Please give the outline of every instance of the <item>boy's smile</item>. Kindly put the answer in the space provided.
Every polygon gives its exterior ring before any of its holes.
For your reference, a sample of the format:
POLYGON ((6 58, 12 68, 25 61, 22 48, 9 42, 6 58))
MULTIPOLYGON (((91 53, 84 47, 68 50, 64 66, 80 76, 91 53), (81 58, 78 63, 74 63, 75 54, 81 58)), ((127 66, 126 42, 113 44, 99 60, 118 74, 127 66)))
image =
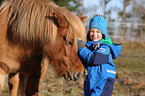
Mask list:
POLYGON ((100 41, 98 40, 102 39, 102 34, 100 30, 95 28, 91 28, 93 29, 90 29, 89 36, 90 34, 90 39, 95 42, 100 41))

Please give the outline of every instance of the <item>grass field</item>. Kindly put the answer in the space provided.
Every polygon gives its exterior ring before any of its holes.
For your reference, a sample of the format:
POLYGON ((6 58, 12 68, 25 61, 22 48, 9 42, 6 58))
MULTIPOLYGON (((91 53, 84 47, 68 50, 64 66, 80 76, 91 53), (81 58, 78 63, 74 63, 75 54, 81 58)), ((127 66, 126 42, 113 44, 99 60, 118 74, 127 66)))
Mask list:
MULTIPOLYGON (((114 60, 114 62, 116 66, 116 70, 117 72, 115 84, 112 96, 145 96, 145 49, 145 44, 135 43, 126 43, 128 44, 123 44, 122 49, 122 50, 119 57, 118 58, 114 60)), ((52 68, 49 65, 47 74, 46 74, 42 84, 40 96, 83 96, 83 83, 84 79, 83 76, 80 80, 73 82, 75 81, 67 81, 62 78, 57 77, 52 68)), ((8 93, 8 87, 6 82, 5 84, 5 88, 3 92, 0 94, 3 96, 9 96, 8 93)))

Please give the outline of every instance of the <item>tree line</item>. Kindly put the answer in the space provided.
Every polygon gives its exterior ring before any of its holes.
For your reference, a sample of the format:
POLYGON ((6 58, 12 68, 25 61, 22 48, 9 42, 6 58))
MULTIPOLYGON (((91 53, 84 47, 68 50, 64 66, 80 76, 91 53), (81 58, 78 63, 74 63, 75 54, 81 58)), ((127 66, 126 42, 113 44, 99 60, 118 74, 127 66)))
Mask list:
MULTIPOLYGON (((109 3, 110 2, 113 0, 96 0, 96 3, 97 1, 99 5, 93 6, 91 6, 95 8, 91 11, 96 10, 97 10, 98 7, 102 7, 104 10, 104 14, 108 19, 109 17, 109 21, 116 21, 112 18, 111 13, 115 10, 119 11, 118 12, 117 14, 119 15, 120 19, 120 21, 125 22, 136 22, 145 23, 145 0, 116 0, 121 3, 122 3, 123 9, 123 10, 120 9, 120 5, 119 7, 111 8, 107 10, 107 7, 109 3), (127 6, 131 6, 130 9, 130 11, 126 11, 126 9, 129 7, 127 6)), ((60 6, 65 7, 70 11, 76 13, 76 15, 85 15, 86 12, 87 14, 87 11, 90 11, 88 7, 88 10, 86 7, 84 10, 84 0, 50 0, 52 1, 56 3, 56 4, 60 6)), ((0 0, 0 5, 3 1, 5 0, 0 0)), ((91 2, 91 0, 88 0, 88 2, 91 2)))

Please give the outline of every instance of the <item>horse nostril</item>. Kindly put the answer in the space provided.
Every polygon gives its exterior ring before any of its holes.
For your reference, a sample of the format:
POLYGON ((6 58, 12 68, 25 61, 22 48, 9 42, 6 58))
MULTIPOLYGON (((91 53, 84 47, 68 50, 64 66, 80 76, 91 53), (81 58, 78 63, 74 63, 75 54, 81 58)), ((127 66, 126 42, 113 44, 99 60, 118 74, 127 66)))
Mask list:
POLYGON ((80 72, 76 72, 74 75, 74 81, 78 80, 80 76, 81 73, 80 72))
POLYGON ((78 80, 81 74, 80 72, 76 72, 75 74, 70 73, 72 72, 67 71, 67 73, 65 77, 65 79, 69 80, 73 80, 74 81, 78 80))
POLYGON ((69 71, 67 71, 68 78, 66 79, 71 80, 72 80, 72 79, 71 75, 69 71))

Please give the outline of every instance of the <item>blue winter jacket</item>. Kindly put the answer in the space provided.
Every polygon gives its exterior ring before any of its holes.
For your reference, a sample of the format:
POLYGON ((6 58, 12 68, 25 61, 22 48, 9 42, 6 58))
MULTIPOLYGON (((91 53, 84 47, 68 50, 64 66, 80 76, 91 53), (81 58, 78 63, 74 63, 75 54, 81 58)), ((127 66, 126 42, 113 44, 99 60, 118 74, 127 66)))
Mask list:
POLYGON ((88 92, 84 93, 86 94, 90 94, 89 91, 95 87, 93 86, 97 86, 101 88, 101 86, 105 86, 103 85, 96 85, 99 84, 105 84, 103 83, 99 83, 104 81, 102 80, 107 80, 108 77, 110 77, 114 79, 115 79, 116 72, 115 67, 115 66, 112 59, 115 59, 119 54, 121 50, 121 44, 116 44, 111 42, 109 37, 108 36, 106 40, 101 40, 97 42, 89 41, 86 43, 86 47, 80 48, 79 51, 79 55, 84 65, 84 66, 87 70, 87 74, 90 74, 85 77, 85 83, 84 87, 86 87, 88 92), (93 44, 95 43, 100 43, 100 46, 98 50, 93 50, 93 44))

